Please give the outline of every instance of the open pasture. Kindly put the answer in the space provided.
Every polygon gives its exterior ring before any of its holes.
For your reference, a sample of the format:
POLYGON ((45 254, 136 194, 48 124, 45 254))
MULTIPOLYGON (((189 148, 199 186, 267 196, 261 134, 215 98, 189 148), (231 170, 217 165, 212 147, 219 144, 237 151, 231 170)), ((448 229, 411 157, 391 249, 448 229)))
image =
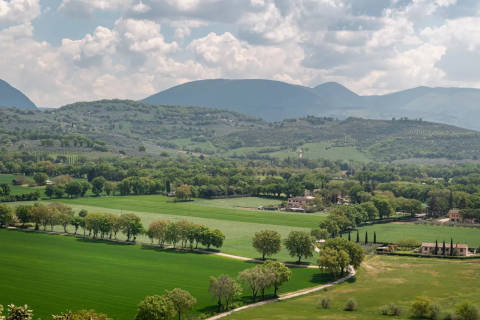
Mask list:
POLYGON ((18 194, 29 193, 37 191, 40 191, 42 195, 45 188, 41 187, 34 187, 20 186, 14 185, 12 184, 12 180, 16 177, 15 175, 7 174, 0 174, 0 183, 5 183, 9 185, 11 189, 11 194, 14 195, 18 194))
MULTIPOLYGON (((164 214, 162 210, 157 213, 118 209, 114 209, 74 204, 67 202, 77 212, 83 208, 90 212, 96 212, 100 211, 117 214, 128 212, 133 212, 141 218, 143 225, 147 228, 153 221, 160 220, 174 221, 187 220, 194 223, 203 224, 213 228, 218 228, 227 236, 221 251, 230 254, 255 258, 260 256, 256 250, 252 247, 251 240, 254 234, 259 231, 267 229, 276 231, 280 233, 282 238, 286 238, 289 232, 293 230, 300 230, 309 231, 310 229, 306 228, 259 223, 231 221, 223 219, 204 218, 200 217, 171 214, 164 214)), ((281 261, 294 261, 295 259, 290 257, 284 248, 281 252, 273 257, 281 261)), ((145 243, 151 241, 145 236, 142 236, 137 239, 145 243)), ((63 231, 63 227, 57 227, 56 231, 63 231)), ((316 261, 316 257, 307 260, 311 262, 316 261)), ((73 233, 73 228, 69 226, 69 231, 73 233)), ((124 235, 119 235, 120 240, 124 238, 124 235)), ((268 211, 263 213, 270 214, 268 211)), ((250 213, 245 210, 244 212, 250 213)))
POLYGON ((240 197, 242 198, 237 198, 215 199, 211 200, 207 199, 195 199, 194 204, 196 205, 212 207, 221 208, 237 209, 256 210, 261 206, 277 206, 283 202, 280 200, 274 199, 270 199, 254 197, 240 197))
POLYGON ((480 263, 460 261, 447 261, 436 259, 425 259, 385 256, 376 256, 365 261, 354 279, 329 290, 290 300, 270 304, 238 312, 226 318, 231 320, 268 319, 320 319, 324 320, 359 319, 379 320, 384 319, 412 319, 409 311, 410 303, 418 296, 426 296, 441 307, 443 312, 454 311, 456 305, 468 300, 480 306, 480 279, 478 275, 480 271, 480 263), (395 303, 403 309, 401 317, 389 317, 379 314, 380 307, 390 303, 395 303), (345 303, 350 297, 358 302, 358 311, 352 312, 343 311, 345 303), (323 309, 317 306, 323 297, 331 298, 331 309, 323 309))
MULTIPOLYGON (((104 197, 92 197, 72 199, 64 199, 58 200, 67 204, 83 205, 128 211, 141 212, 147 212, 161 214, 166 214, 187 217, 194 217, 221 220, 252 223, 297 227, 310 228, 317 225, 322 218, 322 214, 308 214, 251 210, 232 209, 213 206, 198 205, 196 201, 182 202, 175 202, 174 199, 159 195, 147 195, 145 196, 126 196, 104 197)), ((204 201, 218 201, 216 200, 199 200, 200 204, 205 203, 204 201)))
MULTIPOLYGON (((196 313, 211 311, 215 304, 208 292, 209 277, 225 274, 235 277, 240 271, 253 266, 253 264, 210 255, 159 250, 155 248, 78 239, 71 237, 15 231, 0 230, 0 304, 27 304, 35 310, 35 318, 49 319, 51 314, 69 309, 76 310, 84 308, 91 308, 104 313, 117 320, 134 319, 137 304, 147 295, 162 294, 165 289, 169 290, 178 287, 189 291, 197 300, 196 313)), ((282 293, 313 286, 328 281, 328 277, 317 269, 295 268, 292 272, 292 279, 280 289, 282 293)), ((245 289, 241 300, 249 301, 249 291, 245 289)))
MULTIPOLYGON (((387 224, 378 224, 359 228, 360 235, 360 239, 363 240, 365 231, 368 232, 370 241, 373 241, 373 233, 376 232, 378 242, 395 242, 400 239, 413 238, 425 242, 445 241, 449 244, 451 237, 455 243, 468 243, 470 247, 480 248, 480 229, 474 228, 439 226, 408 223, 389 223, 387 224)), ((355 237, 352 233, 352 239, 355 237)))

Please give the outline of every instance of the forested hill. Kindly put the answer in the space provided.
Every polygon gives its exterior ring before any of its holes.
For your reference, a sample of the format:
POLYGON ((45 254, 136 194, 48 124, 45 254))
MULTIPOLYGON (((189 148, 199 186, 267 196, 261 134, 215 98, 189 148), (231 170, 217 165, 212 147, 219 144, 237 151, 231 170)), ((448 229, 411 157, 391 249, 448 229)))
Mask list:
POLYGON ((33 110, 37 109, 34 103, 23 93, 6 82, 0 79, 0 107, 16 107, 14 108, 33 110))
POLYGON ((279 121, 289 118, 303 117, 308 115, 321 116, 330 116, 344 119, 351 116, 378 119, 386 119, 406 117, 444 123, 476 130, 480 130, 480 124, 477 120, 480 116, 480 110, 478 102, 480 98, 480 89, 466 88, 443 88, 419 87, 383 95, 365 96, 360 96, 338 83, 325 83, 313 88, 276 81, 257 79, 232 80, 228 79, 215 79, 189 82, 168 89, 147 98, 143 101, 154 104, 189 105, 226 109, 256 116, 269 121, 279 121))
POLYGON ((387 120, 368 120, 357 118, 349 118, 342 121, 329 118, 307 117, 272 123, 230 111, 193 107, 157 106, 139 102, 120 100, 105 100, 95 102, 79 103, 44 112, 32 110, 27 111, 8 108, 0 109, 0 145, 11 150, 39 150, 51 152, 68 152, 91 151, 134 154, 159 154, 163 152, 193 152, 199 154, 253 159, 290 158, 368 161, 373 160, 389 161, 399 159, 424 158, 475 159, 480 150, 480 133, 447 125, 407 119, 387 120))

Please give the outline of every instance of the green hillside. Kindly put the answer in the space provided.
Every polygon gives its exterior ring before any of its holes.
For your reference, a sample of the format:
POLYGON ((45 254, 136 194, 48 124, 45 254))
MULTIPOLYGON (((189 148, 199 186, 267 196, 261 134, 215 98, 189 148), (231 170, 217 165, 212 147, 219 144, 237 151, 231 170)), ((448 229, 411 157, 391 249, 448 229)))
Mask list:
POLYGON ((12 150, 40 151, 58 155, 87 152, 107 152, 111 155, 121 154, 147 154, 158 155, 164 152, 189 153, 251 159, 280 159, 291 158, 339 160, 366 162, 373 159, 387 161, 407 159, 476 159, 480 146, 480 133, 447 125, 409 119, 387 120, 367 120, 359 118, 349 118, 342 121, 329 118, 308 117, 271 123, 231 111, 193 107, 157 106, 138 102, 121 100, 104 100, 93 102, 83 102, 44 112, 31 110, 25 111, 8 108, 0 109, 0 145, 12 150))

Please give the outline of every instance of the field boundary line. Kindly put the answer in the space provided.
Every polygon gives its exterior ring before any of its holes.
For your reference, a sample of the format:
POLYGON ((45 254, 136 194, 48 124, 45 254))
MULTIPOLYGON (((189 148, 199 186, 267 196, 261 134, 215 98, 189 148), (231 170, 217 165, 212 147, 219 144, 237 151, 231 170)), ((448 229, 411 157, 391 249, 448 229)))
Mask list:
POLYGON ((348 275, 335 281, 323 285, 308 289, 293 292, 280 295, 278 298, 271 299, 247 305, 213 316, 205 319, 208 320, 214 320, 221 319, 233 314, 233 313, 248 309, 250 308, 262 306, 270 303, 282 301, 305 295, 323 290, 342 283, 346 281, 356 275, 356 270, 350 266, 348 275))

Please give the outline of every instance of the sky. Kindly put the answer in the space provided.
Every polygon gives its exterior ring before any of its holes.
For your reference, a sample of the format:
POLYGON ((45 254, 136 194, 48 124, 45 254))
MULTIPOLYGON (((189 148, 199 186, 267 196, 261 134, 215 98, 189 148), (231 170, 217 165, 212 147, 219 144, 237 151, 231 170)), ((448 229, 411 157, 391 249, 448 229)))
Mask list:
POLYGON ((264 78, 308 86, 313 86, 334 80, 363 95, 386 93, 418 86, 437 86, 480 87, 480 1, 476 0, 0 0, 0 77, 26 94, 40 107, 57 107, 78 101, 88 101, 107 98, 140 99, 175 85, 190 81, 215 78, 264 78))

